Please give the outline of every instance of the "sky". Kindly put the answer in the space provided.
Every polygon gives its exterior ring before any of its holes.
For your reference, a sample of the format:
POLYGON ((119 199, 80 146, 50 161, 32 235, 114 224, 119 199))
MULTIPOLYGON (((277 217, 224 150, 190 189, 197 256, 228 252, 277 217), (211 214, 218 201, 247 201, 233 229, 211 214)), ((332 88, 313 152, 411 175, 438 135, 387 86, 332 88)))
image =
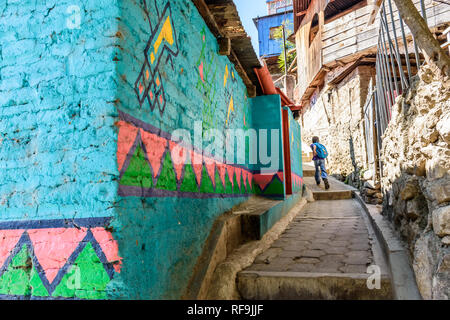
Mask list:
POLYGON ((247 33, 252 39, 253 46, 257 55, 259 56, 259 52, 258 33, 255 25, 253 21, 253 18, 267 15, 267 11, 266 0, 234 0, 236 5, 242 22, 245 29, 247 33))

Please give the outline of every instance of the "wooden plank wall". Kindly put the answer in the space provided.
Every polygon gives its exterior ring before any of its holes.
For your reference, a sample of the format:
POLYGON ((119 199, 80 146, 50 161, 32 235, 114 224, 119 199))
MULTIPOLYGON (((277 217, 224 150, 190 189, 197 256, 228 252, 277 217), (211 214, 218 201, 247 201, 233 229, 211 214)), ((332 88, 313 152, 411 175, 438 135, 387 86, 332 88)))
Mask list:
MULTIPOLYGON (((367 24, 371 10, 371 6, 366 6, 350 13, 338 19, 324 25, 322 37, 323 41, 322 45, 323 65, 332 64, 337 60, 345 59, 355 54, 371 50, 375 52, 378 40, 378 26, 380 22, 378 14, 374 24, 368 27, 367 24)), ((432 28, 450 22, 450 6, 445 4, 431 1, 426 1, 426 10, 428 25, 432 28)), ((397 10, 393 2, 394 20, 396 26, 397 36, 401 37, 400 25, 397 10)), ((420 0, 413 0, 420 13, 420 0)), ((411 34, 405 24, 405 31, 407 36, 411 34)), ((389 27, 392 29, 391 21, 388 14, 388 19, 389 27)), ((386 3, 387 12, 389 12, 388 4, 386 3)), ((393 33, 391 30, 391 36, 393 39, 393 33)))
POLYGON ((307 12, 296 34, 297 59, 299 80, 298 83, 298 88, 300 96, 304 96, 303 95, 310 84, 314 79, 323 66, 322 55, 322 40, 321 35, 323 34, 324 20, 324 12, 325 0, 312 0, 307 12), (309 36, 312 20, 316 12, 319 14, 319 30, 313 42, 309 46, 309 36))

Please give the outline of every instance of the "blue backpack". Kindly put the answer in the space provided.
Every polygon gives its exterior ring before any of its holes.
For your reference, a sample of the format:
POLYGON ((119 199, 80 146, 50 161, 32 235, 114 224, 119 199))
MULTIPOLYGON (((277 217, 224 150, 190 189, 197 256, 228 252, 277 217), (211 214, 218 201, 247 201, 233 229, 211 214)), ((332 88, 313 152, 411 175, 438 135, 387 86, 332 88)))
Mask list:
POLYGON ((319 143, 314 143, 315 147, 316 145, 316 150, 317 156, 321 159, 326 159, 328 156, 328 152, 325 146, 319 143))

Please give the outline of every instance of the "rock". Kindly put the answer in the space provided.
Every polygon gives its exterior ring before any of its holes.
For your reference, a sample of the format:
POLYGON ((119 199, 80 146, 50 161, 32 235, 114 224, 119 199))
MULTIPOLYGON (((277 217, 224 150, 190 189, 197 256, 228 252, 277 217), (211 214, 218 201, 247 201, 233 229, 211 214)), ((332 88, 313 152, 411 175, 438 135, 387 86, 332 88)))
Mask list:
POLYGON ((374 198, 379 199, 383 199, 383 196, 381 192, 378 192, 374 194, 374 198))
POLYGON ((372 189, 366 188, 368 189, 364 189, 366 194, 370 196, 372 196, 378 193, 378 190, 372 189))
POLYGON ((432 214, 432 219, 434 232, 439 236, 442 237, 448 235, 450 235, 450 206, 445 206, 447 207, 442 207, 435 210, 432 214))
POLYGON ((437 271, 433 279, 433 299, 440 300, 448 300, 450 297, 450 254, 447 254, 440 260, 437 271))
POLYGON ((420 205, 416 199, 413 200, 409 201, 408 200, 406 207, 406 211, 407 217, 413 220, 415 220, 419 217, 420 217, 422 213, 422 209, 420 205))
POLYGON ((307 201, 308 202, 313 202, 315 201, 314 196, 311 190, 305 186, 304 193, 303 191, 303 196, 307 201))
POLYGON ((430 159, 426 161, 426 165, 425 169, 426 171, 426 175, 428 179, 439 179, 445 176, 449 172, 450 168, 450 163, 449 159, 446 159, 442 157, 437 156, 430 159))
POLYGON ((373 178, 374 172, 373 174, 373 170, 368 169, 370 170, 365 171, 363 175, 363 179, 365 180, 369 180, 373 178))
POLYGON ((446 245, 450 245, 450 236, 446 236, 441 239, 442 243, 446 245))
POLYGON ((404 187, 400 192, 400 197, 404 200, 408 200, 412 199, 418 195, 420 190, 418 182, 419 181, 415 178, 411 178, 406 181, 406 183, 404 187))
POLYGON ((428 181, 425 184, 425 192, 427 196, 427 198, 431 201, 435 201, 438 205, 442 204, 446 202, 450 202, 450 178, 446 177, 438 180, 428 181))
POLYGON ((430 252, 430 235, 426 235, 418 239, 415 245, 414 253, 414 257, 413 268, 415 272, 417 285, 421 294, 424 300, 428 300, 432 299, 432 279, 433 267, 434 263, 430 252))
POLYGON ((439 133, 439 134, 446 143, 450 144, 450 115, 448 114, 446 114, 443 118, 442 117, 438 123, 437 122, 436 128, 439 133))
POLYGON ((379 183, 375 183, 371 180, 367 180, 369 181, 364 182, 363 187, 366 188, 370 189, 379 190, 381 189, 381 184, 379 183))
POLYGON ((439 137, 439 132, 436 130, 432 130, 428 131, 424 134, 421 137, 422 142, 422 146, 424 147, 428 145, 437 141, 439 137))

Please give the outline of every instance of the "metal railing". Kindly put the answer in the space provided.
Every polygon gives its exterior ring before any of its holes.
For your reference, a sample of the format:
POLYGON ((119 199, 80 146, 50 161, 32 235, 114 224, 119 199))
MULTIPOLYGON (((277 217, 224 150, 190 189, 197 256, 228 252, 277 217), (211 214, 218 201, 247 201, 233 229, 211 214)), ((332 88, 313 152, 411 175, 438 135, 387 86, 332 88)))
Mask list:
MULTIPOLYGON (((398 11, 394 12, 393 7, 392 0, 384 0, 379 11, 379 29, 376 60, 376 82, 374 90, 375 116, 375 128, 377 136, 377 150, 379 155, 382 142, 382 137, 392 117, 392 108, 397 97, 407 90, 411 84, 412 78, 418 71, 424 59, 412 34, 412 44, 410 48, 407 37, 409 29, 406 29, 405 24, 398 11)), ((425 21, 427 20, 424 0, 420 0, 420 12, 425 21)), ((379 163, 380 174, 382 174, 382 162, 379 163)))
MULTIPOLYGON (((376 63, 376 92, 377 118, 379 126, 380 138, 386 129, 391 117, 391 111, 396 98, 409 88, 411 80, 421 65, 422 57, 413 35, 412 38, 414 56, 411 58, 405 30, 405 25, 398 11, 394 14, 392 0, 385 0, 380 9, 379 16, 380 22, 378 40, 376 63)), ((424 0, 420 0, 421 14, 426 20, 426 14, 424 0)))

